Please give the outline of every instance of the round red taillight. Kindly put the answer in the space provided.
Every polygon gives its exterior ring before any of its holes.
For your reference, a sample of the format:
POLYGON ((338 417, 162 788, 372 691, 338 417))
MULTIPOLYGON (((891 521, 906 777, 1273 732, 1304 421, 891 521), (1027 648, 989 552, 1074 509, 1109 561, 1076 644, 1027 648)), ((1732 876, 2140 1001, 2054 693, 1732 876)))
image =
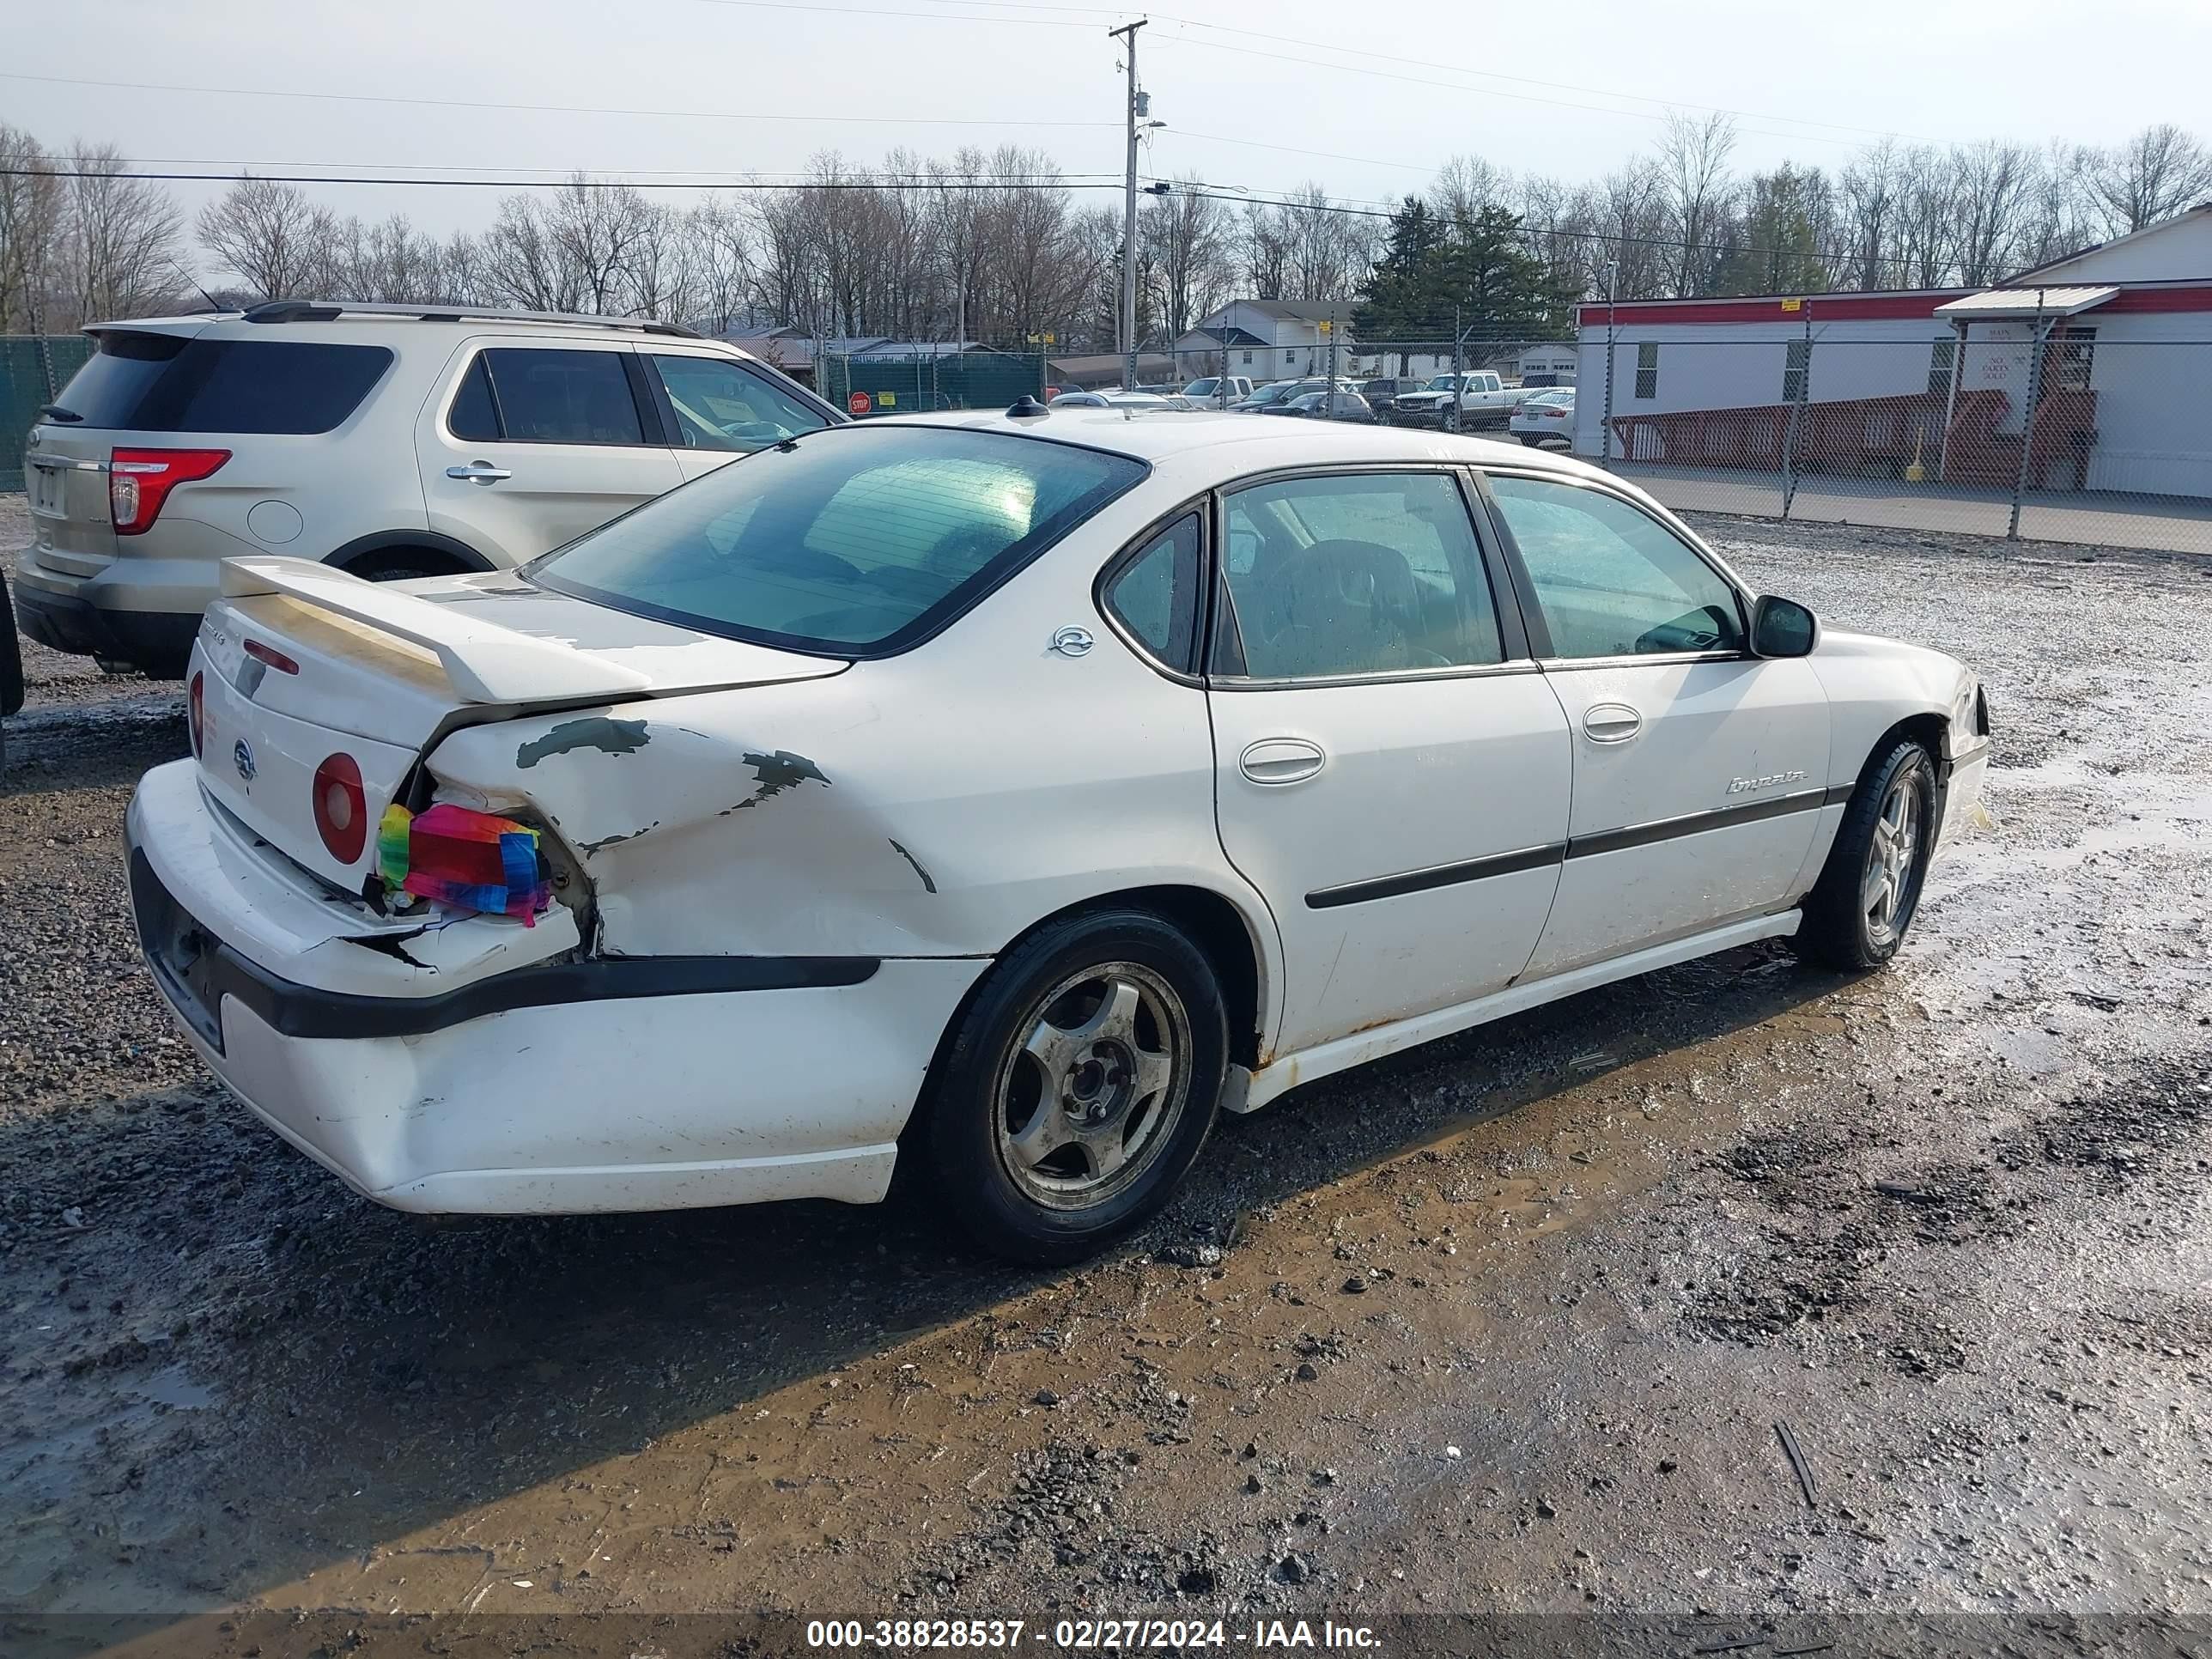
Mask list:
POLYGON ((359 766, 350 756, 341 753, 330 756, 317 768, 313 782, 314 822, 324 845, 337 861, 350 866, 362 856, 368 831, 367 805, 359 766))
POLYGON ((204 679, 202 672, 195 672, 191 679, 188 696, 188 732, 191 752, 196 758, 201 755, 203 747, 203 719, 204 679))

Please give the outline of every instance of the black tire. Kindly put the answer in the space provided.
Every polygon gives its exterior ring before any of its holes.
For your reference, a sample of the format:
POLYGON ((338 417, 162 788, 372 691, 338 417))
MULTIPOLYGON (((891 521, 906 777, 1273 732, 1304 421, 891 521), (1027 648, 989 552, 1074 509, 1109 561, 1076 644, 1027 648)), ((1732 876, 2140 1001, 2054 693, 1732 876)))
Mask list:
POLYGON ((1791 943, 1806 960, 1848 972, 1881 967, 1893 957, 1908 932, 1918 902, 1936 836, 1937 796, 1935 758, 1922 744, 1906 738, 1890 745, 1870 760, 1849 804, 1820 877, 1802 904, 1803 921, 1791 943), (1866 899, 1869 878, 1874 873, 1877 831, 1894 843, 1893 802, 1901 793, 1911 797, 1910 861, 1900 879, 1891 871, 1886 922, 1866 899))
POLYGON ((394 581, 460 574, 460 566, 450 557, 433 550, 400 547, 376 550, 359 556, 347 568, 349 573, 371 581, 394 581))
POLYGON ((1089 1256, 1159 1211, 1197 1157, 1214 1119, 1227 1061, 1227 1015, 1217 978, 1203 953, 1174 926, 1148 911, 1117 909, 1077 915, 1046 926, 1015 945, 994 967, 948 1036, 923 1101, 922 1147, 943 1208, 983 1250, 1022 1262, 1061 1266, 1089 1256), (1171 1059, 1168 1086, 1145 1095, 1134 1054, 1116 1069, 1111 1032, 1100 1036, 1061 1081, 1069 1093, 1048 1093, 1048 1070, 1024 1045, 1048 1024, 1072 1038, 1101 1018, 1109 984, 1128 987, 1136 1001, 1130 1040, 1153 1066, 1163 1051, 1171 1059), (1100 1175, 1089 1144, 1063 1140, 1043 1160, 1026 1161, 1008 1142, 1049 1113, 1060 1125, 1085 1124, 1092 1139, 1127 1143, 1124 1169, 1100 1175), (1041 1195, 1037 1189, 1065 1179, 1069 1191, 1041 1195), (1088 1182, 1100 1188, 1095 1200, 1079 1190, 1088 1182))

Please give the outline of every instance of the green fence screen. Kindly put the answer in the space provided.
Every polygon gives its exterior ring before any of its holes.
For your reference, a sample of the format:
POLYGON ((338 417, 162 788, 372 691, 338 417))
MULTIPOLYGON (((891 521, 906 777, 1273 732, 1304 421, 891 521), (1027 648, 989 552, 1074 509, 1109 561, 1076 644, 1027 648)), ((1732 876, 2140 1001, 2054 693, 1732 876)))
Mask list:
POLYGON ((24 490, 23 454, 29 428, 36 422, 40 406, 52 401, 92 354, 92 342, 82 335, 62 336, 0 336, 0 493, 24 490))
POLYGON ((1024 394, 1040 398, 1046 380, 1044 355, 975 351, 930 356, 860 356, 824 353, 817 372, 817 391, 838 408, 868 416, 1008 406, 1024 394), (865 408, 855 408, 855 395, 866 398, 865 408))

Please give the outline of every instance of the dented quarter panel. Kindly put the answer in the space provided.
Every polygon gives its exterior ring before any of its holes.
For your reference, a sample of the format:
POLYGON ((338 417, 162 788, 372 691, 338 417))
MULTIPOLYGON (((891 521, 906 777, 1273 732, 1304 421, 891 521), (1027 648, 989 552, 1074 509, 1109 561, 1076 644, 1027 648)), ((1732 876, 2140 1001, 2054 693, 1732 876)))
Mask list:
POLYGON ((441 784, 493 805, 533 810, 576 851, 592 885, 603 949, 618 954, 991 956, 1046 915, 1103 894, 1137 886, 1194 885, 1228 898, 1256 937, 1267 985, 1278 978, 1275 933, 1266 907, 1224 859, 1212 829, 1213 754, 1204 691, 1158 674, 1100 623, 1090 583, 1115 544, 1103 523, 1098 538, 1073 538, 946 633, 911 652, 819 680, 714 691, 591 712, 646 725, 646 741, 624 753, 575 744, 519 768, 517 751, 535 753, 575 712, 453 732, 429 763, 441 784), (1098 644, 1079 659, 1048 648, 1055 630, 1072 623, 1091 629, 1098 644))

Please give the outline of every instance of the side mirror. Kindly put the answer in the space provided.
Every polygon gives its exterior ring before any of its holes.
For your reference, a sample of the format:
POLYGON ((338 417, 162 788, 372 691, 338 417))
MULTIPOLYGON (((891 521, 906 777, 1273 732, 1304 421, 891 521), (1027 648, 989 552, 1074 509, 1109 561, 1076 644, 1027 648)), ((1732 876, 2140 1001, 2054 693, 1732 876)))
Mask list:
POLYGON ((1813 612, 1803 605, 1774 595, 1765 595, 1755 602, 1752 616, 1751 649, 1759 657, 1781 659, 1802 657, 1811 653, 1819 637, 1819 624, 1813 612))

